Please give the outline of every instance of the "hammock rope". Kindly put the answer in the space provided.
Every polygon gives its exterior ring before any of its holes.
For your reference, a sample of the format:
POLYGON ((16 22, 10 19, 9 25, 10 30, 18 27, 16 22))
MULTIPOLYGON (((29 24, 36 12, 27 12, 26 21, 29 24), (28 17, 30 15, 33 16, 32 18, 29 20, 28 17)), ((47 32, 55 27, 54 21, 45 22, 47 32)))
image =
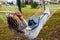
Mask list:
MULTIPOLYGON (((33 30, 29 31, 28 31, 24 34, 26 34, 25 37, 27 36, 29 38, 33 38, 31 37, 35 38, 39 33, 39 32, 44 24, 43 25, 44 21, 42 24, 39 22, 39 24, 38 22, 39 26, 36 26, 38 27, 33 30), (41 24, 41 28, 40 26, 40 23, 41 24), (39 29, 38 31, 36 30, 39 29), (36 31, 36 35, 35 33, 36 31), (35 32, 34 33, 34 31, 35 31, 35 32), (27 33, 28 33, 28 34, 27 35, 27 33)), ((12 26, 10 27, 15 26, 13 28, 13 30, 16 25, 17 27, 19 26, 14 23, 16 22, 10 21, 13 19, 10 20, 9 18, 8 23, 10 25, 12 26), (13 24, 11 24, 12 22, 13 24)), ((48 9, 46 10, 47 14, 51 13, 50 12, 49 9, 48 9), (47 11, 48 10, 48 13, 47 11)), ((41 21, 43 19, 44 15, 41 17, 41 21)), ((15 31, 17 31, 16 29, 15 31)), ((44 14, 45 14, 45 13, 44 12, 44 14)), ((8 18, 7 17, 7 19, 8 19, 8 18)), ((45 18, 45 20, 46 20, 46 19, 45 18)))
MULTIPOLYGON (((46 11, 48 13, 51 12, 51 15, 47 19, 45 19, 45 23, 43 22, 43 23, 41 21, 43 19, 43 17, 45 17, 44 15, 41 18, 39 23, 40 23, 39 26, 37 26, 37 28, 33 29, 33 30, 29 31, 26 32, 25 34, 22 34, 23 32, 22 33, 19 33, 20 31, 19 30, 12 30, 15 31, 17 34, 20 35, 29 39, 33 39, 37 37, 41 29, 42 29, 42 26, 46 24, 46 21, 55 13, 56 10, 54 10, 54 11, 52 9, 50 9, 51 11, 48 11, 48 12, 46 11), (53 11, 53 12, 52 11, 53 11), (42 24, 41 23, 42 23, 42 24), (39 29, 38 29, 39 28, 39 29)), ((39 13, 40 9, 36 12, 36 14, 39 13)), ((13 28, 14 29, 14 28, 16 24, 15 24, 15 22, 13 22, 14 26, 13 28)), ((30 17, 31 18, 34 17, 35 15, 32 16, 32 17, 30 17)), ((11 21, 11 20, 10 20, 11 21)), ((18 26, 18 25, 17 25, 18 26)))

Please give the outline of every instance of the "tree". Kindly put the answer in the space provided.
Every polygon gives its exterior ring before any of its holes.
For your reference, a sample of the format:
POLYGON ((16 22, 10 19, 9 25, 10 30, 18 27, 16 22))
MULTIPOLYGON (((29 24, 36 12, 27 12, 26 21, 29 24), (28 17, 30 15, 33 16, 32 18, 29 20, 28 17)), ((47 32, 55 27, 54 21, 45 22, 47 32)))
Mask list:
POLYGON ((19 11, 22 13, 21 8, 21 0, 17 0, 17 3, 19 11))
POLYGON ((45 11, 45 0, 43 0, 44 9, 45 11))

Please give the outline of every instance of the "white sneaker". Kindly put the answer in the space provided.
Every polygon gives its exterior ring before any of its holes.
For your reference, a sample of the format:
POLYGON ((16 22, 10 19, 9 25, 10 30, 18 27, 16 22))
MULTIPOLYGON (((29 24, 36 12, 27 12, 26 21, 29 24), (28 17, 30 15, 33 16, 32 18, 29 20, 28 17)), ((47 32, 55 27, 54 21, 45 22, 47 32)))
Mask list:
POLYGON ((27 30, 31 30, 31 28, 29 26, 25 29, 27 30))

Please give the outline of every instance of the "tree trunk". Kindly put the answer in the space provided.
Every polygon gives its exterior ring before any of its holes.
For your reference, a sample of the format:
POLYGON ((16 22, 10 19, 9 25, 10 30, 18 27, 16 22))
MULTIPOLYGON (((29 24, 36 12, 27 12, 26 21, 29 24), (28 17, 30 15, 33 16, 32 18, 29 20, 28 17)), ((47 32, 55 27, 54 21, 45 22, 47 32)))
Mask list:
POLYGON ((45 11, 45 1, 43 0, 44 9, 45 11))
POLYGON ((21 0, 17 0, 17 3, 19 11, 22 13, 21 8, 21 0))

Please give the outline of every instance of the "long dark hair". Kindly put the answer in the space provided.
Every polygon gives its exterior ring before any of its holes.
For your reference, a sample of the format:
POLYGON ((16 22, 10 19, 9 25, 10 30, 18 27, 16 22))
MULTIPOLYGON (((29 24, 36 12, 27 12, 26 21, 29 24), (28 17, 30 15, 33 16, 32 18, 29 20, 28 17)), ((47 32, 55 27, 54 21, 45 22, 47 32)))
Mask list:
POLYGON ((16 29, 18 29, 18 25, 16 20, 15 20, 11 17, 7 17, 8 25, 10 29, 18 30, 16 29))

